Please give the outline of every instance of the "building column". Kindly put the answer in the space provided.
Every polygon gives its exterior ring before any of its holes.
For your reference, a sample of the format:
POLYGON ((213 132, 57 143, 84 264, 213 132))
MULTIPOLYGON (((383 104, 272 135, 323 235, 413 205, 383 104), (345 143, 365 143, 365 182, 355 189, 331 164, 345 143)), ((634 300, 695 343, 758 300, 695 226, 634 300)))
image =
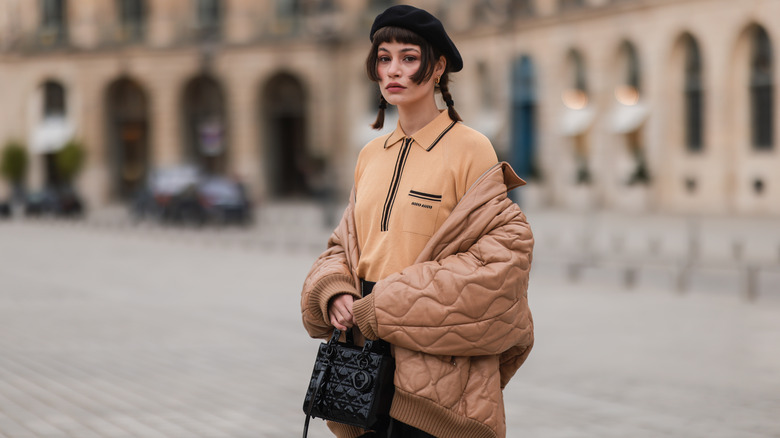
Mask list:
POLYGON ((227 110, 228 120, 228 174, 238 176, 249 190, 252 198, 256 199, 265 197, 267 193, 264 171, 260 163, 257 138, 258 132, 257 128, 259 117, 257 113, 258 106, 256 100, 257 94, 248 77, 234 77, 225 81, 227 99, 229 106, 227 110))
POLYGON ((179 84, 172 78, 167 78, 150 83, 150 119, 152 123, 150 127, 151 134, 150 153, 150 164, 152 169, 180 164, 182 159, 180 132, 180 122, 181 118, 177 92, 180 88, 179 84))
POLYGON ((78 79, 70 84, 67 95, 68 107, 74 114, 68 117, 77 128, 75 140, 82 142, 85 149, 86 157, 83 171, 76 181, 80 191, 90 206, 100 206, 111 202, 111 174, 113 170, 109 161, 108 145, 105 135, 105 108, 103 108, 104 99, 102 94, 105 89, 105 81, 101 73, 91 73, 87 70, 79 72, 78 79))

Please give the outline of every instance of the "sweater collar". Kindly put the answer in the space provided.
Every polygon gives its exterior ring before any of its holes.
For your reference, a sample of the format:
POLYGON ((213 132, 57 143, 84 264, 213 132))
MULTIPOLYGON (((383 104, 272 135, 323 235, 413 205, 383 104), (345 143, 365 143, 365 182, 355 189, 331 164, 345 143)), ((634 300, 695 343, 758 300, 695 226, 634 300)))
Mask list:
MULTIPOLYGON (((441 111, 439 115, 430 122, 424 127, 410 137, 415 144, 427 151, 432 150, 438 143, 452 128, 457 122, 451 120, 447 111, 441 111)), ((384 148, 386 149, 392 147, 407 137, 400 125, 400 120, 396 128, 385 141, 384 148)))

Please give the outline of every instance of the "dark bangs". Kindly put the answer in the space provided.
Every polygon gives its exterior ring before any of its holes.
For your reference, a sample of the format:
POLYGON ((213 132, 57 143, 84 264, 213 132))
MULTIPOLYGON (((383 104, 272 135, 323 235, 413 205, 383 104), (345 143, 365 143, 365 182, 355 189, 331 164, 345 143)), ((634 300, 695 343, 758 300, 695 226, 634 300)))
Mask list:
POLYGON ((395 42, 403 44, 410 44, 419 45, 421 52, 421 62, 420 69, 410 78, 418 84, 425 82, 432 77, 436 63, 441 55, 424 39, 417 34, 407 29, 392 26, 388 26, 377 30, 374 36, 371 49, 366 60, 366 69, 368 77, 375 82, 381 81, 377 73, 378 49, 381 44, 387 42, 395 42))

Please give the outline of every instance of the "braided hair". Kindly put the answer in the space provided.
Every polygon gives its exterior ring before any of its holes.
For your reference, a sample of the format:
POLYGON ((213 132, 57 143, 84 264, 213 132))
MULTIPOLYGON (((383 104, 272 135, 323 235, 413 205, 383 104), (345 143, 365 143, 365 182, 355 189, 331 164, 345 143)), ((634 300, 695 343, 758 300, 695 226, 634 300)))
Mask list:
POLYGON ((373 129, 378 130, 382 129, 384 125, 385 111, 387 107, 387 102, 384 97, 380 93, 380 102, 378 108, 379 108, 377 116, 375 122, 371 125, 373 129))
POLYGON ((447 107, 449 117, 453 121, 462 121, 462 119, 457 112, 454 107, 454 102, 448 86, 449 78, 449 72, 445 70, 445 72, 440 78, 438 82, 438 87, 442 95, 442 97, 447 107))

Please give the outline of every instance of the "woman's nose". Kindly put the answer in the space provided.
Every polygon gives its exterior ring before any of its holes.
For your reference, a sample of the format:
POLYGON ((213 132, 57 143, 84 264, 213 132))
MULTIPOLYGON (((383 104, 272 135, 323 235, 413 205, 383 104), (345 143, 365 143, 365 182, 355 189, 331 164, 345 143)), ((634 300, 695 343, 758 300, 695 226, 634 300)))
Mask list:
POLYGON ((400 67, 399 63, 394 60, 389 63, 388 70, 387 69, 388 76, 393 77, 398 77, 400 74, 400 67))

